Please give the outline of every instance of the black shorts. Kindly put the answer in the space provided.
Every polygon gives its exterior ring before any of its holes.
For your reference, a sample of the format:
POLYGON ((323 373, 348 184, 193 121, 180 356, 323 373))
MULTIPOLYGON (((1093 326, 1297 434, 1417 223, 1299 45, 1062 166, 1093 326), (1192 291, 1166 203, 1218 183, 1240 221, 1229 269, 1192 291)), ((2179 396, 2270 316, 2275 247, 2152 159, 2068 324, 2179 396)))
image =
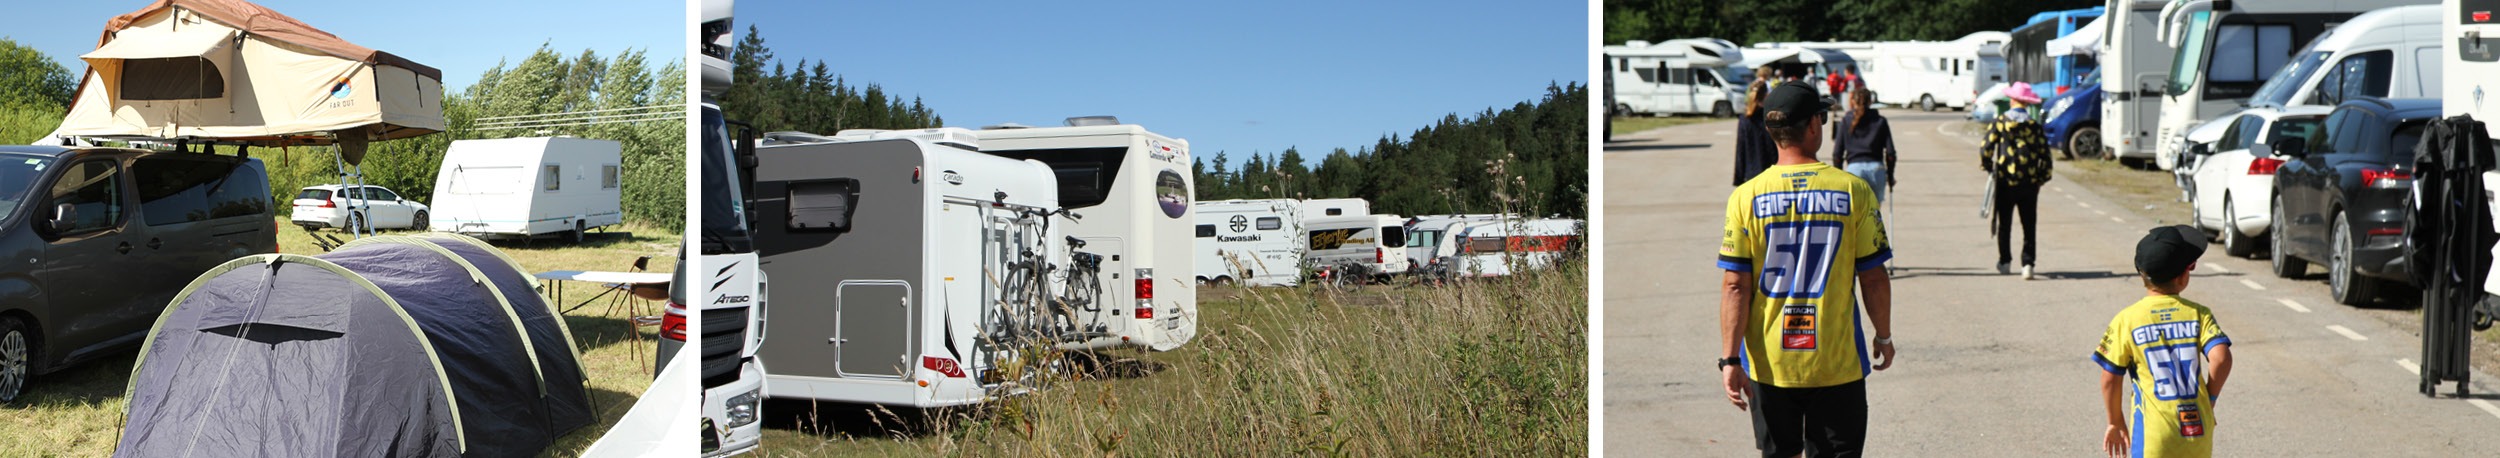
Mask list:
POLYGON ((1864 380, 1834 386, 1817 388, 1782 388, 1756 382, 1752 384, 1755 394, 1748 409, 1753 417, 1757 445, 1765 457, 1785 457, 1803 455, 1819 458, 1861 456, 1866 433, 1868 409, 1864 380))

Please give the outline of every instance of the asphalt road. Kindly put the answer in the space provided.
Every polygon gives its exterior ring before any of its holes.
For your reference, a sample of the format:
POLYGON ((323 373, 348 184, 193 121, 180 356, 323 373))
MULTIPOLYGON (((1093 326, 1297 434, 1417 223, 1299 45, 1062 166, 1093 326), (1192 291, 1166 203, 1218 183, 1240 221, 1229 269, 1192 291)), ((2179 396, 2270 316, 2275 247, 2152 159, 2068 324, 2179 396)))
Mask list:
MULTIPOLYGON (((1895 253, 1893 332, 1900 359, 1892 369, 1870 375, 1870 456, 2087 455, 2097 452, 2104 424, 2096 366, 2087 359, 2113 313, 2145 295, 2131 265, 2134 243, 2149 227, 2178 223, 2147 219, 2068 180, 2053 181, 2042 190, 2038 281, 1996 274, 1994 243, 1978 213, 1986 176, 1975 166, 1978 139, 1962 135, 1958 112, 1925 113, 1902 110, 1891 113, 1902 158, 1889 228, 1895 253)), ((1713 263, 1730 176, 1734 124, 1722 121, 1618 135, 1602 155, 1603 187, 1602 448, 1609 456, 1740 456, 1753 454, 1749 417, 1726 402, 1711 360, 1717 356, 1717 288, 1722 274, 1713 263)), ((2319 279, 2288 280, 2266 273, 2264 260, 2229 258, 2216 246, 2208 251, 2185 296, 2209 306, 2234 341, 2235 366, 2224 396, 2210 414, 2218 456, 2488 456, 2500 453, 2500 398, 2489 385, 2477 385, 2473 399, 2427 398, 2417 393, 2418 327, 2332 303, 2319 279)))

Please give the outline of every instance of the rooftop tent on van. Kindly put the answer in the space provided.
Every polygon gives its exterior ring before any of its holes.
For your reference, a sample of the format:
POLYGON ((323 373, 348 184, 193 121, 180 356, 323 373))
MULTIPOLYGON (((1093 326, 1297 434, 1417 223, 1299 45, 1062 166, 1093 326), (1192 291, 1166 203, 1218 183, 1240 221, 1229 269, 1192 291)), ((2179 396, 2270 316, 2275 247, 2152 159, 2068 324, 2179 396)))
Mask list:
POLYGON ((174 456, 193 450, 251 450, 259 456, 531 456, 564 434, 594 421, 577 359, 569 344, 546 345, 568 332, 514 264, 485 245, 454 238, 375 237, 317 257, 283 254, 254 255, 230 261, 195 279, 160 316, 147 337, 126 393, 125 427, 117 447, 118 456, 174 456))

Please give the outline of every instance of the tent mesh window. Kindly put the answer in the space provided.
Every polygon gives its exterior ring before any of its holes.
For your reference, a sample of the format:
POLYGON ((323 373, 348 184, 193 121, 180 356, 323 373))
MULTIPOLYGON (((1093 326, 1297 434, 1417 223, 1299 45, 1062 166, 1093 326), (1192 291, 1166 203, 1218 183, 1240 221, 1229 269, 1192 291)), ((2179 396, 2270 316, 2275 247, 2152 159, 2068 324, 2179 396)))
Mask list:
POLYGON ((219 71, 210 60, 200 57, 173 57, 175 58, 131 59, 124 60, 121 75, 121 98, 125 100, 181 100, 214 99, 224 97, 226 84, 219 71))

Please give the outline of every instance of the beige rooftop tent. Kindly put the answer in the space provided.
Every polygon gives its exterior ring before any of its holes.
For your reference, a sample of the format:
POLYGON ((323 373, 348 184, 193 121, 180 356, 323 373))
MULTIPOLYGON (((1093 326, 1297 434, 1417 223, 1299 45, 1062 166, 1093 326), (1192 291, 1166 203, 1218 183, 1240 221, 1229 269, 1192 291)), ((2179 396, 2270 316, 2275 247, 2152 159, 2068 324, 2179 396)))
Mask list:
POLYGON ((365 143, 444 131, 440 71, 388 53, 359 46, 264 7, 239 0, 159 0, 147 7, 109 20, 96 50, 80 57, 90 65, 57 135, 125 139, 197 139, 209 142, 265 146, 338 144, 348 163, 360 162, 365 143))

